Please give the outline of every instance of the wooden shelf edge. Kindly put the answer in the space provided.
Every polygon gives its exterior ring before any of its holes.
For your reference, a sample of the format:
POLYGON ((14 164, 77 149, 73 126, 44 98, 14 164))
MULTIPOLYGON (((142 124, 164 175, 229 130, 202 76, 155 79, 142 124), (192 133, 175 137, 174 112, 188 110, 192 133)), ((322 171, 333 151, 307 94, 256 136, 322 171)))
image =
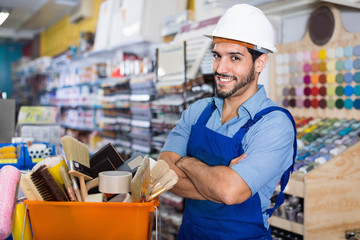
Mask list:
POLYGON ((268 219, 269 224, 272 226, 280 228, 297 234, 302 235, 304 234, 304 227, 302 224, 290 221, 279 217, 273 216, 272 217, 268 219))
MULTIPOLYGON (((294 195, 299 197, 304 198, 304 188, 305 182, 304 184, 305 175, 298 172, 296 172, 291 175, 288 183, 284 191, 285 194, 294 195)), ((276 191, 280 191, 280 186, 278 185, 276 189, 276 191)))

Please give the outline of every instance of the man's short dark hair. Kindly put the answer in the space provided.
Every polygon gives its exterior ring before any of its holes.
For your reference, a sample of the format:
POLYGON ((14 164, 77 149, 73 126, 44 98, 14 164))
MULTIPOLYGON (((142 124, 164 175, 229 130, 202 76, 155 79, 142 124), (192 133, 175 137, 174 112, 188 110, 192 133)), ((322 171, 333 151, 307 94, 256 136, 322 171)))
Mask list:
POLYGON ((248 48, 248 50, 252 57, 253 63, 255 62, 257 58, 261 56, 263 53, 252 49, 248 48))

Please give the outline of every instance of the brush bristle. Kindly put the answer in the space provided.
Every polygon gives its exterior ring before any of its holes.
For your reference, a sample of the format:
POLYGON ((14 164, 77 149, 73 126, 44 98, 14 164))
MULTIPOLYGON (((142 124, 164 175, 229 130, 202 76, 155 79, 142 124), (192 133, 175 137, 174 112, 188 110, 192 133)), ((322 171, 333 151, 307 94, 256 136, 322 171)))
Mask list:
POLYGON ((73 160, 89 168, 90 168, 90 164, 89 151, 87 146, 76 139, 70 136, 65 136, 61 138, 61 142, 66 156, 67 161, 73 160))
POLYGON ((58 185, 46 166, 42 164, 36 171, 31 174, 31 179, 42 197, 45 201, 68 201, 68 199, 66 195, 63 191, 58 185))
POLYGON ((174 170, 169 170, 167 173, 162 176, 161 177, 161 178, 156 181, 156 183, 152 189, 151 188, 152 193, 156 192, 157 191, 162 187, 165 187, 166 189, 167 190, 171 188, 177 183, 178 179, 178 177, 174 170))
POLYGON ((31 179, 31 173, 29 172, 22 176, 22 177, 20 181, 20 187, 22 191, 29 201, 43 201, 43 199, 38 191, 36 187, 31 179))
POLYGON ((172 178, 174 179, 169 180, 164 186, 166 190, 169 190, 170 189, 177 183, 178 179, 176 178, 172 178))
POLYGON ((168 170, 168 172, 155 181, 152 185, 151 193, 153 194, 157 192, 159 190, 164 187, 167 190, 171 189, 177 182, 178 181, 178 177, 174 170, 168 170))
POLYGON ((154 178, 156 180, 161 178, 164 175, 170 170, 169 165, 163 160, 158 160, 158 161, 155 165, 151 170, 150 172, 153 179, 154 178))
POLYGON ((176 173, 174 172, 176 171, 170 170, 166 173, 166 174, 161 177, 158 181, 164 186, 166 185, 166 183, 173 179, 176 179, 177 182, 178 178, 178 177, 176 173))

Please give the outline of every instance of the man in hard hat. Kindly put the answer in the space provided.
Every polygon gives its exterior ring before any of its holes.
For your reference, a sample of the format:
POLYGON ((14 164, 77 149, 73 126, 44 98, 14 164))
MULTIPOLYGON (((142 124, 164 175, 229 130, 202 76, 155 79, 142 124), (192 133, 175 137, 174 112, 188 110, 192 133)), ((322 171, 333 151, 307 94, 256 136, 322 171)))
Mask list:
POLYGON ((268 54, 275 52, 273 28, 266 16, 257 8, 246 4, 239 4, 228 9, 220 19, 211 37, 213 41, 213 67, 216 84, 216 97, 199 100, 191 105, 183 113, 177 125, 169 135, 159 157, 164 160, 175 170, 179 177, 179 181, 171 191, 186 198, 182 224, 178 235, 178 239, 272 239, 268 219, 284 199, 282 191, 277 197, 275 207, 270 208, 270 200, 279 181, 283 190, 287 184, 296 154, 296 128, 291 114, 286 110, 279 107, 267 97, 263 86, 258 84, 258 78, 268 61, 268 54))

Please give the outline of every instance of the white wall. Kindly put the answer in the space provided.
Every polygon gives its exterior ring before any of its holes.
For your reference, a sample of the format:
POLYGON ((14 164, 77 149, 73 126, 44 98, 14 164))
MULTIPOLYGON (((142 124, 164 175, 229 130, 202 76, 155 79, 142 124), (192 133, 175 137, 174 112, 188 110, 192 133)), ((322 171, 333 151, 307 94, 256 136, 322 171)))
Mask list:
MULTIPOLYGON (((300 41, 304 36, 307 30, 307 23, 310 16, 312 12, 310 12, 299 15, 297 15, 285 18, 282 19, 281 36, 280 43, 286 43, 300 41)), ((338 6, 338 10, 339 10, 343 26, 347 31, 352 32, 360 32, 360 9, 354 9, 338 6)))
MULTIPOLYGON (((283 18, 281 20, 280 26, 278 25, 279 29, 278 44, 294 42, 302 40, 305 35, 307 31, 307 23, 312 11, 311 10, 308 12, 304 12, 298 15, 293 15, 289 17, 283 18)), ((354 9, 345 7, 337 6, 339 10, 343 26, 347 31, 352 32, 360 32, 360 9, 354 9)), ((269 72, 269 68, 262 76, 262 80, 267 92, 269 92, 270 70, 269 72)), ((272 21, 275 26, 277 25, 272 21)))

